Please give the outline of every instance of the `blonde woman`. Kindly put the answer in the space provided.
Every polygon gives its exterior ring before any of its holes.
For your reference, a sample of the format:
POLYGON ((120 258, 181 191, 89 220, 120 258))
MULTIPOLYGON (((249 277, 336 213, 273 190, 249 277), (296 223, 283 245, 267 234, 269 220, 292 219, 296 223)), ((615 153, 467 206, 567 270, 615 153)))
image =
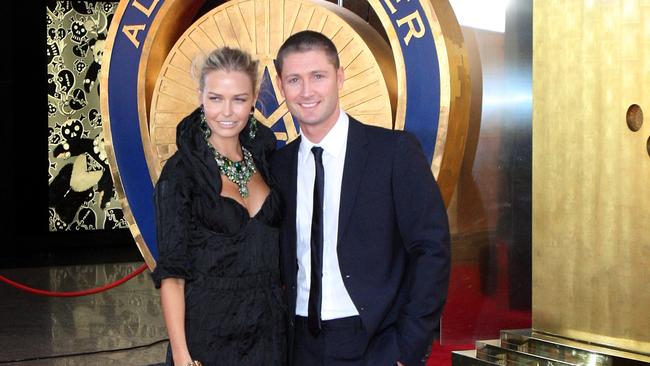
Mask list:
POLYGON ((275 138, 269 128, 257 124, 252 114, 257 94, 257 61, 244 51, 230 48, 218 48, 195 66, 195 74, 198 78, 200 106, 180 123, 177 130, 177 151, 166 163, 155 190, 159 258, 153 276, 156 286, 161 289, 161 301, 170 341, 167 364, 179 366, 194 365, 286 365, 284 294, 280 286, 279 269, 279 226, 281 218, 281 204, 268 169, 268 156, 275 148, 275 138))

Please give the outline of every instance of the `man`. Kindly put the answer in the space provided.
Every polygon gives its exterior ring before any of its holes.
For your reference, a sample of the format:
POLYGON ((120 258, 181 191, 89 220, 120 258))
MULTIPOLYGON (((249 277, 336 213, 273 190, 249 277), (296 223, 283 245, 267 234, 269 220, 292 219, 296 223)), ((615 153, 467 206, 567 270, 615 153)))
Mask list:
POLYGON ((336 48, 328 38, 318 32, 304 31, 290 36, 281 47, 276 60, 277 82, 289 110, 300 126, 301 136, 275 154, 271 165, 286 204, 286 214, 282 232, 281 256, 283 277, 288 292, 290 321, 289 357, 296 366, 329 365, 419 365, 424 363, 436 329, 447 293, 449 272, 449 235, 446 211, 434 178, 416 139, 408 133, 363 125, 342 111, 339 105, 339 93, 344 83, 344 70, 340 66, 336 48))

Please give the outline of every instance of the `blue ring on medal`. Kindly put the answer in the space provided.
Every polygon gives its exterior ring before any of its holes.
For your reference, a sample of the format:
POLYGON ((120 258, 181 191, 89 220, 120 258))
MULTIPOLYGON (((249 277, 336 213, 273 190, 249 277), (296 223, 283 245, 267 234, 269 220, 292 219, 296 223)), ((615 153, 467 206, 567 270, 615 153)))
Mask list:
POLYGON ((139 122, 137 87, 139 76, 139 67, 143 45, 153 20, 165 0, 152 3, 151 13, 147 16, 143 11, 133 6, 127 6, 122 16, 119 20, 119 26, 112 48, 109 69, 107 93, 112 145, 124 193, 134 219, 141 234, 153 258, 157 260, 158 254, 156 242, 155 218, 153 202, 153 187, 147 164, 139 122), (138 42, 139 47, 135 45, 133 39, 128 37, 124 30, 133 29, 131 35, 138 42), (133 25, 144 28, 132 29, 133 25))
POLYGON ((401 2, 392 8, 388 5, 389 1, 382 1, 381 3, 399 40, 406 74, 406 108, 404 130, 411 132, 417 137, 430 164, 433 158, 438 133, 441 101, 440 87, 441 83, 440 70, 437 51, 434 39, 434 35, 424 9, 420 1, 401 2))

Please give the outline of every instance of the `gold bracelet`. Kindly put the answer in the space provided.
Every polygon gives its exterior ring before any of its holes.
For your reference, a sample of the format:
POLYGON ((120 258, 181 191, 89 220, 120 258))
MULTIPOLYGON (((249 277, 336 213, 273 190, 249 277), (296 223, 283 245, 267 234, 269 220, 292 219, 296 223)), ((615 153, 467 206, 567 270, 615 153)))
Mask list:
POLYGON ((184 366, 203 366, 201 362, 197 360, 192 360, 194 361, 191 361, 184 366))

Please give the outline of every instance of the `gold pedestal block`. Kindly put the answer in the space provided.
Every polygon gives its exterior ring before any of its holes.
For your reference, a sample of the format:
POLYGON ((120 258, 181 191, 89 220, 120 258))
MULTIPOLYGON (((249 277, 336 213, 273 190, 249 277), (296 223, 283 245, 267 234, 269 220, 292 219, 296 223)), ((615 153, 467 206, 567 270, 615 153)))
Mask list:
POLYGON ((563 339, 528 330, 507 330, 501 332, 500 338, 494 340, 476 341, 476 350, 452 352, 452 366, 503 365, 526 366, 530 365, 541 366, 566 366, 570 365, 599 366, 639 366, 650 365, 650 355, 645 355, 596 346, 590 344, 563 339))

